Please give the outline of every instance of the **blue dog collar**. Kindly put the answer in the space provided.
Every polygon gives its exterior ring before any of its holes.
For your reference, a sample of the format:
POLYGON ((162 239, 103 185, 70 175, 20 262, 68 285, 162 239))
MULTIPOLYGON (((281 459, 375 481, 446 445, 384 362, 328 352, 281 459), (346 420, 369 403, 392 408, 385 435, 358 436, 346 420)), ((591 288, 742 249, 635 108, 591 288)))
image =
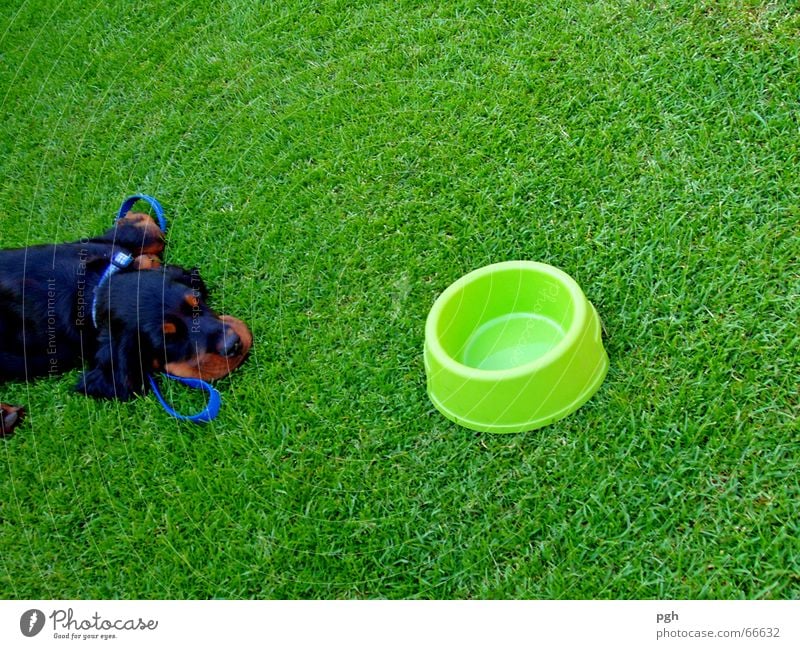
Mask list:
MULTIPOLYGON (((99 281, 95 289, 94 294, 91 311, 93 325, 97 328, 97 324, 96 311, 99 291, 114 274, 130 265, 133 260, 132 256, 123 252, 117 252, 112 257, 111 262, 99 281)), ((137 194, 128 197, 123 202, 115 219, 115 221, 124 217, 131 209, 135 203, 141 200, 147 202, 154 210, 161 231, 166 234, 167 226, 167 222, 165 217, 163 208, 157 199, 151 196, 144 194, 137 194)))
POLYGON ((104 272, 94 290, 91 311, 92 321, 96 329, 98 328, 97 319, 97 305, 101 289, 105 286, 108 281, 114 274, 127 267, 132 263, 133 258, 130 254, 120 251, 116 251, 112 256, 110 264, 104 272))

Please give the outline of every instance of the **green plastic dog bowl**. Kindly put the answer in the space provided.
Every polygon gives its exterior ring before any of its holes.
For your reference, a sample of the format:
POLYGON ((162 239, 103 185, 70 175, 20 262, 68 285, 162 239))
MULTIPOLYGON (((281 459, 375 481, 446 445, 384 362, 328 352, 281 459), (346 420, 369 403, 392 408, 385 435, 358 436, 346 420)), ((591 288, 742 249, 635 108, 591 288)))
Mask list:
POLYGON ((490 265, 471 272, 448 287, 434 303, 426 322, 424 356, 429 397, 438 411, 457 424, 482 432, 523 432, 545 426, 574 412, 598 390, 607 373, 609 362, 602 343, 599 316, 575 281, 564 272, 547 264, 528 261, 511 261, 490 265))

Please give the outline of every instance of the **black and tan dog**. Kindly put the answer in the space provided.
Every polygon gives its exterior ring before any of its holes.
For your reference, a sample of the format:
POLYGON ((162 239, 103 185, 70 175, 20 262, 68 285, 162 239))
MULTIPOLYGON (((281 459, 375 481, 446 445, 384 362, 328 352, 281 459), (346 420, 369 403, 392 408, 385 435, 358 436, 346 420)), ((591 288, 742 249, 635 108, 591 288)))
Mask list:
MULTIPOLYGON (((0 250, 0 382, 58 374, 83 365, 87 366, 75 390, 96 398, 126 400, 148 389, 147 374, 162 369, 181 376, 202 376, 198 369, 203 358, 229 359, 238 366, 247 341, 243 342, 232 319, 217 315, 206 303, 207 289, 197 270, 188 271, 176 266, 160 264, 165 242, 162 233, 149 215, 129 213, 102 235, 71 243, 32 246, 22 249, 0 250), (129 264, 107 272, 114 259, 126 258, 129 264)), ((0 436, 9 435, 23 419, 23 408, 0 404, 0 436)))

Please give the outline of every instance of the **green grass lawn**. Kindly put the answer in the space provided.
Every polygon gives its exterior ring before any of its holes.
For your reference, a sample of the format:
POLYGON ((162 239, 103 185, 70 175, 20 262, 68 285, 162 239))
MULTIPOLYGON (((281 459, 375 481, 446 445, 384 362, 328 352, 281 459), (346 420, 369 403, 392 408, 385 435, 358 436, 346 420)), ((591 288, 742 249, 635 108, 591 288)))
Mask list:
POLYGON ((3 247, 77 238, 106 229, 123 197, 140 190, 159 197, 171 222, 167 260, 202 269, 217 310, 246 319, 256 339, 248 364, 220 383, 225 405, 218 420, 204 428, 169 419, 151 395, 126 404, 94 402, 71 392, 77 376, 0 386, 2 401, 27 405, 29 422, 0 446, 0 598, 800 598, 800 438, 798 390, 800 371, 800 17, 789 2, 394 2, 129 2, 18 0, 0 11, 0 229, 3 247), (611 367, 604 385, 584 408, 555 424, 528 434, 482 435, 454 426, 435 411, 426 396, 422 353, 424 320, 435 298, 456 278, 484 264, 527 258, 556 265, 576 278, 603 318, 611 367))

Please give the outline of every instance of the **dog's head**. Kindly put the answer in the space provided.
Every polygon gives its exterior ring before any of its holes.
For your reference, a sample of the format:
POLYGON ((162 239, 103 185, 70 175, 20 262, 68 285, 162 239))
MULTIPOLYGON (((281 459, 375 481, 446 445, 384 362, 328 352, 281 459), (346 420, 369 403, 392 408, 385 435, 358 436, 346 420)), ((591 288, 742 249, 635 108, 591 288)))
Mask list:
POLYGON ((97 346, 92 368, 84 373, 77 387, 78 391, 97 398, 130 399, 134 394, 147 392, 147 374, 157 371, 166 371, 179 376, 212 379, 220 378, 242 363, 250 348, 253 339, 244 323, 233 318, 219 315, 207 305, 208 291, 198 271, 169 265, 154 269, 134 269, 116 274, 101 288, 97 310, 98 321, 97 346))

